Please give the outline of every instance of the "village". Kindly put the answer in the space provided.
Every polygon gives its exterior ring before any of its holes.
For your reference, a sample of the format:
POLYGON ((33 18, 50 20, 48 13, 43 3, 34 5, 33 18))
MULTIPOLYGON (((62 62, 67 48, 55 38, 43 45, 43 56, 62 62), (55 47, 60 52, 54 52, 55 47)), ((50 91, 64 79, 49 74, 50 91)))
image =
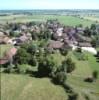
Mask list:
MULTIPOLYGON (((24 23, 8 23, 4 25, 0 25, 0 45, 3 44, 5 45, 10 44, 14 46, 14 48, 11 48, 13 49, 9 51, 12 56, 14 56, 17 52, 17 47, 18 47, 22 44, 29 42, 38 40, 38 38, 48 39, 49 40, 46 46, 42 48, 47 48, 51 53, 53 50, 57 50, 63 48, 72 48, 70 49, 74 50, 78 48, 80 48, 84 51, 87 51, 92 53, 93 54, 97 54, 97 52, 95 48, 93 47, 92 42, 92 38, 90 37, 90 30, 89 30, 85 28, 81 26, 83 25, 75 26, 77 27, 66 26, 62 24, 61 25, 57 19, 54 20, 47 20, 47 22, 45 23, 38 23, 34 22, 24 23), (86 31, 89 32, 89 34, 86 35, 86 31)), ((5 56, 7 57, 0 58, 0 64, 2 64, 7 61, 8 61, 7 55, 5 56), (3 60, 6 60, 6 61, 3 62, 3 60)), ((99 28, 97 26, 95 30, 96 34, 99 32, 99 28)), ((98 43, 97 44, 98 46, 98 43)), ((9 53, 8 54, 9 56, 9 53)))

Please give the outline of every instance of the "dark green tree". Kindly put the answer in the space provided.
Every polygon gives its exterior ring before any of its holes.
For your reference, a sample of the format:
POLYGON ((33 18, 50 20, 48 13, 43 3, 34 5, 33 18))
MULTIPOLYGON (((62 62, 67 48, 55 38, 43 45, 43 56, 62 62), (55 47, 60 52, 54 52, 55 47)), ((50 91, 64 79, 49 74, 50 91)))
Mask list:
POLYGON ((14 58, 15 63, 24 64, 25 64, 29 63, 31 56, 30 55, 25 49, 21 48, 19 49, 18 49, 17 53, 14 58))
POLYGON ((98 71, 93 71, 92 75, 94 79, 97 79, 98 77, 98 71))

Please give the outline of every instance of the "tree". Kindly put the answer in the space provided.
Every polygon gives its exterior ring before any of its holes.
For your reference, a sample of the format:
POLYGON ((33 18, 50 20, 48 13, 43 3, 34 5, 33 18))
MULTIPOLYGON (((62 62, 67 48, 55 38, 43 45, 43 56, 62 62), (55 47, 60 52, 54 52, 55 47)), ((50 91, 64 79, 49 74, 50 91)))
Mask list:
POLYGON ((26 74, 26 73, 30 68, 30 66, 26 64, 22 64, 22 65, 19 64, 17 65, 18 73, 22 74, 26 74))
POLYGON ((91 35, 91 29, 90 31, 89 27, 86 27, 84 31, 84 35, 90 37, 91 35))
POLYGON ((60 53, 64 56, 66 56, 68 54, 68 50, 66 48, 62 48, 61 50, 60 48, 60 53))
POLYGON ((57 72, 54 78, 54 82, 58 84, 64 84, 67 78, 66 73, 62 71, 58 72, 57 72))
POLYGON ((76 93, 71 93, 69 96, 68 100, 77 100, 78 98, 78 94, 76 93))
POLYGON ((35 55, 38 49, 37 45, 31 43, 28 47, 28 51, 27 49, 28 53, 29 53, 33 55, 35 55))
POLYGON ((99 51, 97 51, 97 57, 99 57, 99 51))
POLYGON ((34 57, 32 56, 29 62, 30 65, 35 66, 37 65, 37 61, 36 57, 34 57))
POLYGON ((51 58, 53 57, 48 56, 44 58, 43 56, 39 61, 38 68, 38 74, 41 76, 50 76, 50 75, 52 72, 55 66, 55 63, 53 59, 51 58))
POLYGON ((96 39, 92 39, 91 43, 93 47, 96 47, 96 39))
POLYGON ((75 68, 75 63, 71 60, 73 59, 69 58, 68 59, 63 61, 62 64, 63 69, 68 73, 71 73, 75 68))
POLYGON ((51 38, 51 34, 47 29, 44 33, 43 37, 46 41, 47 40, 51 38))
POLYGON ((91 28, 90 29, 95 31, 96 29, 96 25, 95 24, 91 24, 91 28))
POLYGON ((18 48, 17 54, 16 54, 14 59, 16 59, 14 61, 19 64, 25 64, 29 63, 29 61, 31 57, 30 55, 25 49, 21 48, 19 50, 18 48))
POLYGON ((92 75, 94 79, 97 79, 98 77, 98 71, 93 71, 92 75))

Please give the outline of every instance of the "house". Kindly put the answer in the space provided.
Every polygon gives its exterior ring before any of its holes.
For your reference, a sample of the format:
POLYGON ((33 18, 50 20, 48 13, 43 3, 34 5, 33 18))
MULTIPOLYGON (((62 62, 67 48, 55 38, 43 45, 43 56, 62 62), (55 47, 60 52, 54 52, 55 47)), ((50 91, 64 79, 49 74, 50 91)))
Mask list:
POLYGON ((48 45, 48 48, 57 49, 63 48, 62 47, 64 43, 63 43, 59 41, 57 41, 51 40, 48 45))
POLYGON ((91 43, 85 42, 79 42, 78 45, 80 47, 92 47, 91 43))
POLYGON ((0 58, 0 64, 5 64, 10 61, 11 61, 13 57, 14 57, 17 52, 17 49, 13 47, 14 48, 12 48, 6 52, 3 58, 0 58))
POLYGON ((0 44, 12 44, 12 39, 11 39, 5 35, 4 36, 0 36, 0 44))
POLYGON ((90 43, 91 42, 91 38, 83 36, 83 35, 76 33, 74 36, 78 42, 89 42, 90 43))
POLYGON ((76 27, 76 29, 75 29, 77 33, 83 33, 85 29, 81 27, 76 27))

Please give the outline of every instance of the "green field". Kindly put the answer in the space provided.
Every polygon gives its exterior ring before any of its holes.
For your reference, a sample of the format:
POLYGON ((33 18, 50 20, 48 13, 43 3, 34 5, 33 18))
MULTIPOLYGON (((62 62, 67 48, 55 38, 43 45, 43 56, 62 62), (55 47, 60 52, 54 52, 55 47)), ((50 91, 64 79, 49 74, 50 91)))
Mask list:
POLYGON ((99 17, 97 16, 86 16, 83 18, 91 21, 97 21, 99 24, 99 17))
MULTIPOLYGON (((68 100, 65 98, 68 98, 68 94, 66 93, 64 89, 57 85, 55 85, 49 80, 51 79, 45 78, 39 78, 31 77, 24 75, 6 74, 1 74, 1 87, 2 85, 1 92, 1 100, 35 100, 68 100)), ((79 61, 73 53, 74 52, 69 52, 68 57, 71 57, 76 64, 76 70, 75 70, 70 74, 68 74, 67 84, 68 83, 78 94, 79 92, 79 99, 77 100, 85 100, 84 97, 85 94, 89 96, 91 99, 89 100, 99 100, 99 76, 96 82, 90 83, 84 82, 84 79, 87 77, 91 76, 93 71, 96 70, 98 70, 99 72, 99 63, 95 61, 97 60, 95 58, 92 54, 88 53, 85 54, 88 54, 88 60, 86 61, 79 61)), ((51 55, 53 56, 55 61, 59 64, 66 58, 60 54, 58 53, 60 52, 57 52, 54 54, 51 55)), ((6 50, 5 46, 2 45, 2 49, 3 51, 6 50)))
POLYGON ((55 85, 51 83, 50 79, 46 78, 36 78, 30 77, 23 75, 14 75, 8 74, 10 75, 6 74, 1 74, 1 100, 66 100, 67 96, 64 90, 61 86, 55 85))
POLYGON ((96 23, 94 22, 96 21, 90 20, 89 21, 85 19, 81 19, 77 17, 70 16, 56 15, 30 15, 32 16, 28 15, 11 15, 7 16, 0 16, 0 23, 11 22, 24 22, 37 21, 41 21, 42 22, 43 21, 44 22, 48 19, 57 19, 62 23, 65 25, 73 26, 81 24, 84 26, 90 26, 92 23, 96 23))

